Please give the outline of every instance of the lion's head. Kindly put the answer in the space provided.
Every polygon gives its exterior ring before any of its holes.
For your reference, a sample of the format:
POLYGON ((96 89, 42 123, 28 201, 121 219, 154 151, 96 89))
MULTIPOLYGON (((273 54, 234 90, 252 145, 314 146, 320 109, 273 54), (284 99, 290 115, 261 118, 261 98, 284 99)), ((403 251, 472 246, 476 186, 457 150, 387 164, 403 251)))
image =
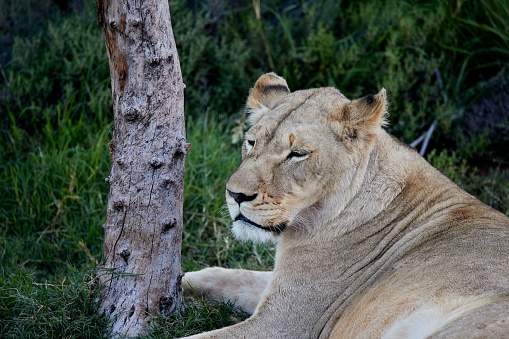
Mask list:
POLYGON ((242 162, 227 183, 226 198, 233 224, 233 232, 238 239, 263 241, 276 238, 284 232, 308 229, 311 223, 316 226, 323 218, 333 218, 334 210, 341 210, 355 193, 361 182, 372 147, 385 121, 386 97, 384 88, 377 95, 369 95, 353 101, 349 100, 335 88, 321 88, 290 92, 285 80, 271 72, 260 77, 251 90, 246 104, 251 128, 246 132, 242 149, 242 162))

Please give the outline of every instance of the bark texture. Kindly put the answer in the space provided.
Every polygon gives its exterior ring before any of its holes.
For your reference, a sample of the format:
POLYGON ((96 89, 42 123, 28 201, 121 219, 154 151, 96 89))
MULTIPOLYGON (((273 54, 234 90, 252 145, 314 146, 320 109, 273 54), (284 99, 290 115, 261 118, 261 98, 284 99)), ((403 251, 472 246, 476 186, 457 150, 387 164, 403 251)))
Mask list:
POLYGON ((102 289, 100 313, 112 319, 110 336, 115 337, 140 335, 146 331, 150 318, 157 314, 168 315, 181 307, 182 298, 180 256, 181 246, 184 160, 189 147, 185 139, 183 85, 179 62, 172 31, 168 2, 163 0, 97 0, 98 22, 102 26, 109 59, 114 113, 114 135, 109 147, 112 164, 111 174, 105 179, 110 185, 106 222, 104 226, 105 238, 104 243, 105 265, 98 270, 98 280, 102 289))

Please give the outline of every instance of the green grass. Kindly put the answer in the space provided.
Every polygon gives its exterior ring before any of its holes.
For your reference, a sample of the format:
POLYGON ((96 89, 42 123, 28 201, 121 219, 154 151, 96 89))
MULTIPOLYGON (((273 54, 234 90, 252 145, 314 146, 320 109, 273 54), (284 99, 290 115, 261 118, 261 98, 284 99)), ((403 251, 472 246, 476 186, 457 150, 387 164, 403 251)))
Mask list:
MULTIPOLYGON (((269 270, 273 264, 274 247, 239 243, 230 236, 228 214, 224 207, 224 188, 226 180, 240 162, 239 136, 243 128, 242 108, 249 89, 260 74, 273 70, 287 79, 292 90, 320 86, 335 86, 351 98, 386 88, 391 102, 389 131, 406 142, 416 139, 434 120, 438 122, 427 156, 429 161, 465 189, 504 213, 509 214, 509 189, 508 122, 500 121, 494 130, 466 131, 463 123, 473 116, 477 107, 509 81, 509 35, 506 17, 509 12, 509 5, 502 1, 445 2, 436 0, 421 1, 365 0, 351 3, 327 0, 289 4, 273 0, 260 2, 245 1, 223 4, 208 0, 189 8, 183 0, 171 0, 170 7, 186 90, 186 118, 187 138, 193 145, 186 162, 182 266, 185 271, 216 265, 269 270)), ((92 2, 87 2, 82 13, 54 13, 38 32, 27 33, 21 28, 12 30, 17 34, 9 63, 0 65, 0 288, 0 338, 53 338, 72 337, 97 338, 102 332, 106 321, 97 316, 93 278, 94 270, 102 255, 102 224, 105 219, 108 187, 104 180, 109 171, 108 143, 112 132, 111 95, 107 57, 92 2)), ((186 313, 156 322, 148 338, 171 338, 225 326, 245 317, 229 304, 212 304, 190 296, 186 301, 186 313)), ((35 15, 13 8, 8 22, 20 23, 35 15)))
POLYGON ((2 321, 0 323, 0 332, 3 338, 100 338, 103 332, 102 327, 106 325, 105 319, 99 317, 91 289, 91 277, 81 272, 70 270, 65 278, 59 281, 50 282, 37 280, 34 275, 24 270, 3 274, 2 287, 0 294, 0 312, 2 321))
POLYGON ((168 319, 158 319, 150 334, 147 335, 146 338, 178 338, 204 332, 208 330, 232 325, 247 318, 248 314, 234 308, 233 304, 229 302, 225 303, 208 303, 201 299, 188 296, 186 300, 186 309, 184 313, 174 315, 168 319))

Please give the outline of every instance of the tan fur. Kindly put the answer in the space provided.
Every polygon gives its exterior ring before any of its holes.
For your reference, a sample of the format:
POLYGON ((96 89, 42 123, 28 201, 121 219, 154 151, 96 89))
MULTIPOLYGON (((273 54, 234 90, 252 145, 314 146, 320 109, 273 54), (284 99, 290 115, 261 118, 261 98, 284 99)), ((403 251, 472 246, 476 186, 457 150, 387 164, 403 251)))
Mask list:
POLYGON ((252 127, 246 132, 241 165, 228 181, 226 199, 233 222, 233 234, 241 240, 277 241, 275 268, 272 273, 211 268, 185 274, 183 285, 216 300, 233 300, 240 307, 254 314, 249 319, 237 325, 197 335, 192 338, 407 338, 444 337, 467 338, 473 334, 499 338, 509 330, 509 218, 482 203, 461 189, 432 167, 414 151, 383 131, 387 107, 385 91, 352 101, 333 88, 314 89, 290 93, 284 80, 271 72, 261 77, 251 91, 247 106, 252 127))

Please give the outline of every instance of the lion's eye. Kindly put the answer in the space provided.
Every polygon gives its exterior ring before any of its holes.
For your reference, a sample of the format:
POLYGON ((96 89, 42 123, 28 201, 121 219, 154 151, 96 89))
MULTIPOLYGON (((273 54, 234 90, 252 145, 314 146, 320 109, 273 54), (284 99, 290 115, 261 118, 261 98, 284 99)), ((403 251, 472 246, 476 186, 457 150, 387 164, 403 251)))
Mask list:
POLYGON ((287 155, 287 159, 292 159, 298 161, 306 159, 309 157, 309 152, 302 150, 293 150, 287 155))

